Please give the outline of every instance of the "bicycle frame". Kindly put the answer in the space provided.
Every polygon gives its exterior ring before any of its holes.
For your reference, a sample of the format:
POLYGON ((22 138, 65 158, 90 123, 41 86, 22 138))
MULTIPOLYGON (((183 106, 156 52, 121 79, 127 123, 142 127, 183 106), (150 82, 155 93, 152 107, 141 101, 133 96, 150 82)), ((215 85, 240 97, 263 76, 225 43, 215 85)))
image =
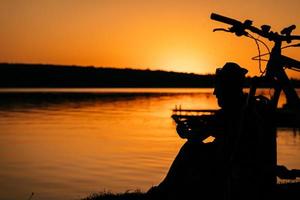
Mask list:
MULTIPOLYGON (((281 46, 282 42, 280 41, 276 41, 274 46, 271 52, 270 58, 267 64, 266 78, 267 77, 269 77, 278 81, 279 85, 279 87, 277 86, 276 90, 283 90, 286 96, 287 100, 287 105, 292 108, 295 109, 299 109, 299 98, 286 73, 284 69, 284 67, 289 66, 295 68, 300 68, 300 62, 298 61, 285 56, 281 55, 281 46)), ((277 105, 279 96, 275 95, 272 100, 274 101, 274 105, 277 105)), ((279 91, 275 91, 275 93, 277 92, 281 93, 279 91)))

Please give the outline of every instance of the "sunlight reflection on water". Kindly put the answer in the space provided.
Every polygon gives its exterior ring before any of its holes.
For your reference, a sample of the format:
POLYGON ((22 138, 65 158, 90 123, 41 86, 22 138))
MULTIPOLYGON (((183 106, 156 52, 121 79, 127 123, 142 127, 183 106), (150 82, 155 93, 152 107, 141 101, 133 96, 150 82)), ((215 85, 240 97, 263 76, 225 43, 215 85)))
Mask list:
MULTIPOLYGON (((83 89, 74 89, 67 91, 65 89, 58 92, 54 90, 25 91, 22 95, 14 93, 7 94, 8 91, 2 91, 0 103, 0 199, 27 199, 33 191, 36 199, 72 199, 86 196, 91 193, 106 190, 114 192, 123 192, 130 189, 141 189, 145 191, 150 187, 159 183, 165 175, 171 163, 184 141, 179 138, 175 130, 175 125, 171 118, 171 110, 176 104, 188 109, 217 109, 216 99, 212 94, 212 89, 121 89, 95 89, 80 91, 83 89)), ((300 160, 298 159, 300 139, 299 134, 292 134, 285 131, 279 131, 278 137, 279 151, 278 159, 281 163, 294 168, 300 168, 300 160)), ((15 92, 23 92, 19 90, 15 92)))

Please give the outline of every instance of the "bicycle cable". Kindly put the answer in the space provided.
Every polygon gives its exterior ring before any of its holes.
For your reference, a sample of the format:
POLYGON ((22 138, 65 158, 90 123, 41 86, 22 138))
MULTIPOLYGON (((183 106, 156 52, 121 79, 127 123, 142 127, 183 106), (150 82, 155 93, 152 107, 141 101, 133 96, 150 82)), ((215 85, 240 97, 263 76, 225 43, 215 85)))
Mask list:
POLYGON ((266 55, 270 55, 271 52, 270 51, 269 47, 261 40, 257 38, 256 38, 250 34, 248 32, 247 37, 248 37, 254 40, 256 44, 258 51, 258 56, 253 57, 252 59, 254 60, 258 60, 259 64, 259 69, 262 77, 265 73, 266 71, 266 67, 263 71, 262 69, 261 62, 263 61, 267 61, 269 60, 262 59, 262 56, 266 55), (259 47, 259 42, 263 44, 268 51, 269 52, 265 54, 261 54, 260 45, 259 47))
POLYGON ((291 47, 299 47, 300 45, 300 43, 296 43, 298 44, 293 44, 282 47, 281 49, 283 49, 291 47))
POLYGON ((248 34, 250 38, 251 38, 255 41, 258 51, 259 58, 258 56, 259 68, 260 72, 262 75, 261 61, 261 53, 259 44, 257 39, 255 38, 250 34, 248 34))

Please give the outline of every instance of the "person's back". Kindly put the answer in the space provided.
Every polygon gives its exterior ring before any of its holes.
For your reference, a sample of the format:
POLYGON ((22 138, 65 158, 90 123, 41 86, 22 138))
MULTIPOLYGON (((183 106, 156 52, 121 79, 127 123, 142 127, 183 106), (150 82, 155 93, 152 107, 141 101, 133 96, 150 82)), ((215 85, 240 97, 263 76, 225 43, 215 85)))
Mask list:
POLYGON ((226 136, 226 140, 224 149, 225 153, 225 161, 224 165, 227 170, 227 188, 225 193, 226 199, 234 200, 247 199, 262 199, 265 193, 270 187, 269 181, 272 173, 272 166, 269 165, 268 160, 269 155, 268 150, 265 146, 268 143, 266 134, 270 134, 268 124, 266 118, 269 114, 267 110, 259 110, 256 104, 256 101, 249 103, 248 98, 242 91, 246 70, 245 70, 234 63, 227 63, 220 71, 216 78, 217 82, 215 93, 218 99, 219 104, 225 112, 225 126, 224 133, 226 136))

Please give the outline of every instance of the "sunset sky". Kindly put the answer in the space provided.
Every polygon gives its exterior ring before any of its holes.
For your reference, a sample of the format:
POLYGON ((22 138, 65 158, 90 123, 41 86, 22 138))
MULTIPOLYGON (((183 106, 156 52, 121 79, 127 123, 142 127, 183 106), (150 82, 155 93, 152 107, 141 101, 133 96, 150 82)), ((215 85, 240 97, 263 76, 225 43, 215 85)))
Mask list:
MULTIPOLYGON (((254 0, 250 1, 226 0, 0 0, 0 62, 64 64, 106 66, 122 68, 157 69, 172 71, 201 73, 213 73, 217 67, 221 66, 227 61, 237 62, 249 70, 251 75, 259 75, 258 63, 250 59, 258 53, 254 41, 244 37, 238 38, 232 34, 219 32, 213 33, 212 28, 227 27, 220 23, 210 20, 210 14, 214 12, 243 21, 247 19, 253 20, 255 25, 259 27, 264 24, 270 24, 273 30, 278 31, 287 26, 294 24, 299 26, 294 33, 300 35, 300 0, 254 0)), ((285 54, 300 60, 300 48, 285 50, 285 54)), ((300 78, 300 72, 291 74, 300 78)))

